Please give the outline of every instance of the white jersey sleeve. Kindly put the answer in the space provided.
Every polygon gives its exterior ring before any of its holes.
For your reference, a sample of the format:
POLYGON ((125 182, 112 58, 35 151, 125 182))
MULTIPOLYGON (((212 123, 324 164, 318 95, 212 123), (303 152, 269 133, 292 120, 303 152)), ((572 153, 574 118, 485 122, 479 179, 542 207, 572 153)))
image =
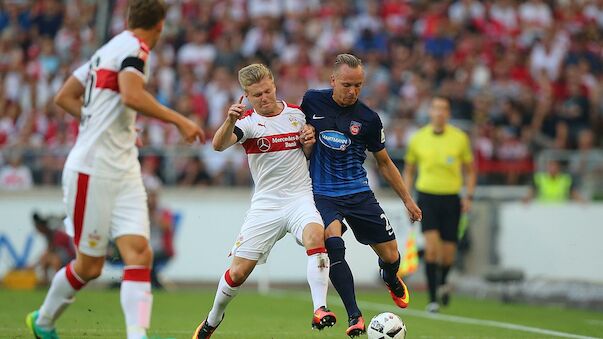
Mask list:
POLYGON ((251 118, 251 114, 254 110, 249 110, 235 123, 235 127, 239 128, 243 135, 238 141, 238 143, 242 144, 248 139, 254 137, 254 128, 253 119, 251 118))
POLYGON ((90 62, 88 61, 76 69, 72 74, 82 85, 85 85, 88 75, 90 67, 90 62))
POLYGON ((126 49, 123 54, 120 54, 117 59, 117 62, 119 66, 119 71, 128 71, 136 73, 146 79, 146 75, 148 74, 147 67, 147 62, 149 55, 149 49, 145 44, 141 42, 138 46, 132 45, 133 48, 126 49))

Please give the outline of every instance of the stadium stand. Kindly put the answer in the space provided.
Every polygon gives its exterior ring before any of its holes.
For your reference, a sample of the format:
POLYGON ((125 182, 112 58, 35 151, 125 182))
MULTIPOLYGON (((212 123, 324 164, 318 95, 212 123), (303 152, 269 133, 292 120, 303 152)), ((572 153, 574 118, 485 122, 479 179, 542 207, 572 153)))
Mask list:
MULTIPOLYGON (((603 159, 596 149, 602 145, 603 125, 603 5, 602 1, 532 0, 459 1, 229 0, 171 0, 164 38, 151 57, 154 71, 149 86, 160 101, 197 120, 210 137, 223 119, 227 106, 240 95, 234 70, 253 61, 265 62, 277 73, 280 98, 298 104, 306 87, 329 87, 330 61, 336 53, 352 51, 364 60, 367 77, 362 99, 378 110, 387 130, 387 145, 400 167, 409 136, 427 121, 428 100, 435 91, 451 98, 453 122, 471 134, 481 184, 528 184, 542 151, 560 151, 574 175, 592 177, 600 183, 603 159), (593 151, 587 166, 578 161, 587 148, 593 151)), ((124 28, 126 1, 54 0, 4 0, 0 6, 0 166, 9 166, 9 152, 17 149, 23 163, 32 173, 34 185, 58 185, 64 159, 77 134, 77 121, 51 103, 53 95, 70 72, 87 58, 97 45, 124 28), (111 18, 105 25, 99 16, 111 18)), ((145 170, 160 177, 167 185, 251 185, 243 152, 215 153, 206 145, 187 152, 179 151, 178 132, 171 127, 139 116, 138 124, 144 146, 140 151, 145 170)))

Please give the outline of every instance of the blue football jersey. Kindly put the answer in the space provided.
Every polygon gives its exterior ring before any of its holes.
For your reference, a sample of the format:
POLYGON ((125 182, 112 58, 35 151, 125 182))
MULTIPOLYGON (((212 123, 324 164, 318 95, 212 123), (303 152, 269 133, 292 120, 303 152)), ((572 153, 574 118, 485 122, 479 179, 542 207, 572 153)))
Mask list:
POLYGON ((306 116, 306 122, 315 127, 317 140, 310 159, 310 173, 313 185, 314 194, 334 197, 352 194, 370 190, 366 170, 362 167, 366 156, 366 151, 377 152, 383 149, 385 140, 382 123, 377 113, 372 110, 360 101, 349 107, 341 107, 332 98, 332 89, 326 90, 308 90, 304 96, 301 107, 306 116))

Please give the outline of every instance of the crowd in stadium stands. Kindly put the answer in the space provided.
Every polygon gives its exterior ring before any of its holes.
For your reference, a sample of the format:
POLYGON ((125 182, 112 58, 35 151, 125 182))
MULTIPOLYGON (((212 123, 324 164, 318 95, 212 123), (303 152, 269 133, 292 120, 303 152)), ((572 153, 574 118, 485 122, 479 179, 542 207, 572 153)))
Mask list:
MULTIPOLYGON (((391 153, 402 155, 411 134, 426 122, 429 97, 436 92, 450 97, 453 123, 471 133, 481 183, 527 183, 534 169, 534 155, 543 149, 578 149, 583 152, 601 146, 603 111, 603 1, 599 0, 492 0, 425 1, 383 0, 364 1, 330 0, 172 0, 163 37, 151 56, 152 75, 148 84, 159 100, 201 124, 210 138, 223 120, 227 107, 240 96, 236 70, 249 63, 259 61, 271 67, 277 75, 279 97, 290 103, 299 103, 306 88, 328 87, 332 61, 337 53, 350 51, 362 58, 367 75, 362 100, 379 112, 386 128, 387 146, 391 153)), ((16 189, 37 184, 58 184, 65 156, 77 133, 77 121, 52 104, 52 97, 66 77, 91 54, 100 42, 96 30, 97 2, 86 0, 5 0, 0 3, 0 150, 0 187, 16 189)), ((138 122, 144 147, 141 151, 143 171, 176 185, 250 185, 245 154, 240 150, 218 153, 209 144, 178 152, 166 152, 182 143, 175 128, 141 116, 138 122)), ((108 29, 110 37, 125 29, 126 0, 115 0, 108 29)), ((579 155, 575 164, 570 164, 570 170, 580 171, 579 155)))

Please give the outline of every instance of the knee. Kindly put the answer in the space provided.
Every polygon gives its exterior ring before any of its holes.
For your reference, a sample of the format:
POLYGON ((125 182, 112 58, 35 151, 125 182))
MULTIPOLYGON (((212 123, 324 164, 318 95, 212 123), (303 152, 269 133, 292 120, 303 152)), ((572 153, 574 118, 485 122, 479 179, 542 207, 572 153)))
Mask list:
POLYGON ((345 244, 344 240, 340 237, 330 237, 326 239, 325 244, 329 257, 332 262, 343 259, 345 255, 345 244))
POLYGON ((228 274, 233 283, 237 285, 240 285, 244 283, 247 277, 250 273, 251 272, 246 272, 243 268, 239 267, 231 267, 226 274, 228 274))
POLYGON ((153 260, 153 254, 152 250, 148 244, 140 247, 133 247, 128 249, 122 254, 124 263, 127 265, 138 265, 150 267, 153 260))
POLYGON ((321 225, 321 228, 316 228, 314 227, 307 232, 307 233, 304 240, 304 244, 306 248, 306 249, 310 249, 320 247, 325 247, 324 232, 321 225))
POLYGON ((424 253, 425 261, 430 262, 436 262, 438 258, 437 252, 435 248, 425 246, 424 253))
POLYGON ((97 278, 101 275, 103 266, 103 260, 95 260, 95 261, 84 263, 76 261, 74 269, 76 274, 83 280, 87 282, 93 280, 97 278))

